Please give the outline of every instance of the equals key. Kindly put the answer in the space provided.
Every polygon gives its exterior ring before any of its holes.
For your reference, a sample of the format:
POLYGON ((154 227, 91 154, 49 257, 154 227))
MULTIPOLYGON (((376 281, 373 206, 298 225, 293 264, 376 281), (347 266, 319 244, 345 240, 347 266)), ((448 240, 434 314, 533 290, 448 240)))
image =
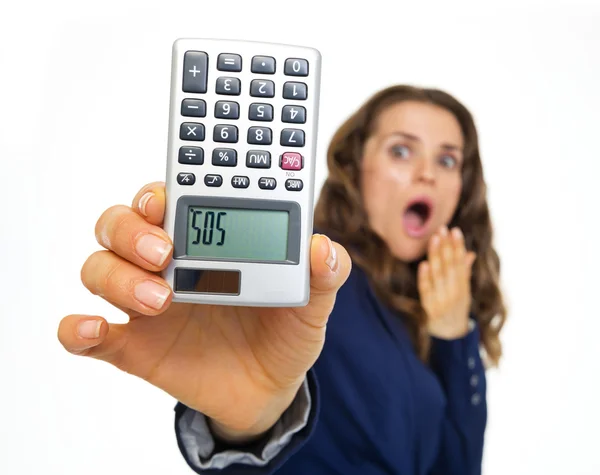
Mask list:
POLYGON ((196 165, 202 165, 204 161, 204 150, 200 147, 181 147, 179 150, 178 162, 181 164, 196 165))

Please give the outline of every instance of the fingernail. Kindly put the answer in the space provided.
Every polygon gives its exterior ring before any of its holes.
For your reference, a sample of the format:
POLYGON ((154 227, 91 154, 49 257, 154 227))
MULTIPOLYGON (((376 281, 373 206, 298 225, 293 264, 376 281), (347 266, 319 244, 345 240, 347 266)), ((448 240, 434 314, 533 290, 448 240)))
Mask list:
POLYGON ((141 213, 145 216, 147 216, 146 208, 148 204, 149 201, 155 196, 153 192, 148 192, 143 195, 139 201, 138 208, 141 213))
POLYGON ((143 304, 157 310, 161 309, 168 297, 170 293, 169 289, 153 281, 143 281, 135 287, 134 294, 135 298, 143 304))
POLYGON ((138 239, 136 243, 136 251, 140 257, 157 266, 161 266, 169 255, 171 248, 171 244, 152 234, 145 234, 138 239))
POLYGON ((329 253, 327 258, 325 262, 328 267, 333 271, 335 271, 337 267, 337 254, 334 246, 331 240, 328 236, 323 235, 323 236, 327 241, 329 249, 329 253))
POLYGON ((103 322, 102 320, 87 320, 79 323, 77 329, 78 335, 83 338, 94 339, 99 337, 100 333, 101 326, 103 322))
POLYGON ((439 243, 440 239, 438 235, 434 235, 432 238, 432 245, 435 249, 439 243))
POLYGON ((442 226, 440 230, 441 237, 442 236, 447 236, 448 232, 448 230, 446 226, 442 226))

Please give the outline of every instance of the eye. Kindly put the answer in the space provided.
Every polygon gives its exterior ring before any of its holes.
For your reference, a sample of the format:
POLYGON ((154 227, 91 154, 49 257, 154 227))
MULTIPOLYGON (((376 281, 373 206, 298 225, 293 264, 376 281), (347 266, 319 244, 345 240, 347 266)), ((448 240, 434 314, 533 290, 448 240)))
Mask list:
POLYGON ((395 157, 404 158, 404 159, 408 158, 409 152, 410 154, 410 150, 407 146, 401 145, 395 145, 391 147, 391 154, 395 157))
POLYGON ((454 168, 456 167, 458 163, 457 159, 450 155, 445 155, 441 157, 441 159, 442 165, 447 168, 454 168))

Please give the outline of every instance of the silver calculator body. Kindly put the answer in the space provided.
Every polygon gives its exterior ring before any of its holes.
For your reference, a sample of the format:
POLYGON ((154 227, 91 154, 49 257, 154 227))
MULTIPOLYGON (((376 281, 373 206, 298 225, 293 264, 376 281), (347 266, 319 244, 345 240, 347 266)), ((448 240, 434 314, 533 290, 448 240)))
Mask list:
POLYGON ((215 39, 178 39, 173 43, 166 180, 166 207, 164 228, 174 243, 173 259, 162 274, 174 291, 174 302, 273 307, 306 306, 310 295, 310 247, 313 230, 314 189, 321 65, 321 56, 318 50, 308 47, 250 41, 215 39))

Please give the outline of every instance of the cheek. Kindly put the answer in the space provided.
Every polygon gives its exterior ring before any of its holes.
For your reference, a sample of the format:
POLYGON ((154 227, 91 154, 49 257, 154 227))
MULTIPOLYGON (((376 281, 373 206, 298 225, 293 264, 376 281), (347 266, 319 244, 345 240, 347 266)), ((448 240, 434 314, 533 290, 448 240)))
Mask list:
POLYGON ((462 189, 462 183, 460 177, 452 177, 447 180, 445 180, 441 189, 441 200, 445 205, 445 214, 447 215, 448 219, 454 212, 458 203, 462 189))

